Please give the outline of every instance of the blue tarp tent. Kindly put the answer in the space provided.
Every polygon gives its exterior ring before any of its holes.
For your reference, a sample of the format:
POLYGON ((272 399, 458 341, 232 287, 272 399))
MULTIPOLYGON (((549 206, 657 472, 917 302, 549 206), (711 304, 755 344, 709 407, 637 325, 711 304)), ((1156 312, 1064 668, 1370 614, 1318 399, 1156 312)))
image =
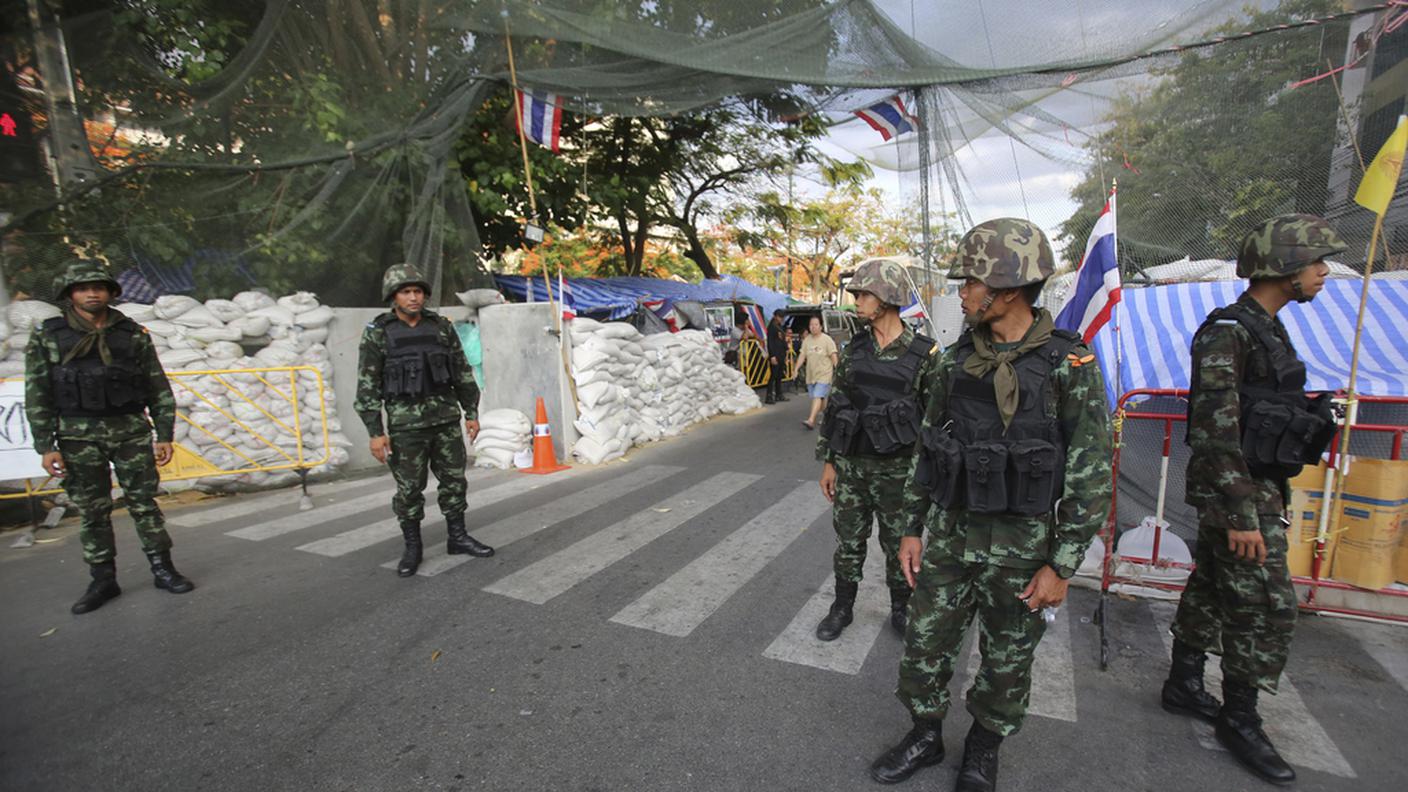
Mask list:
MULTIPOLYGON (((1245 288, 1244 280, 1176 284, 1123 290, 1121 313, 1123 360, 1119 387, 1124 393, 1137 388, 1185 388, 1189 387, 1190 347, 1193 334, 1211 310, 1232 303, 1245 288)), ((1328 281, 1323 292, 1311 303, 1287 305, 1279 314, 1308 370, 1308 387, 1313 390, 1335 390, 1347 387, 1362 280, 1337 279, 1328 281)), ((1404 341, 1408 320, 1408 281, 1375 279, 1370 288, 1357 385, 1360 394, 1382 396, 1408 396, 1408 345, 1404 341)), ((1115 406, 1115 351, 1111 324, 1096 335, 1095 345, 1105 377, 1112 410, 1115 406)))
MULTIPOLYGON (((566 278, 578 314, 604 316, 609 319, 618 319, 633 315, 640 299, 664 299, 666 310, 679 300, 694 300, 704 302, 722 300, 750 300, 760 305, 766 316, 790 303, 786 295, 760 287, 731 275, 725 275, 719 280, 707 280, 696 284, 642 277, 566 278)), ((530 279, 523 276, 494 275, 498 288, 513 299, 525 301, 531 284, 534 301, 548 301, 547 285, 541 276, 530 279)), ((556 278, 551 280, 553 300, 559 300, 556 278)))

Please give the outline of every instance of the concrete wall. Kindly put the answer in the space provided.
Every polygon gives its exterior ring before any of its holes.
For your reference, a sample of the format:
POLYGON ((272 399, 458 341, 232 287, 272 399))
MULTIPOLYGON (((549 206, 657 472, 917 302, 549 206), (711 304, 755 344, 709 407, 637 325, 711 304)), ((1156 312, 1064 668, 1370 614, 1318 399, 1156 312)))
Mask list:
MULTIPOLYGON (((572 422, 576 417, 557 337, 554 333, 554 312, 548 303, 495 305, 479 311, 485 381, 478 383, 481 390, 480 411, 509 407, 534 417, 535 398, 540 395, 545 399, 558 460, 564 460, 577 436, 572 422)), ((367 432, 354 412, 359 344, 363 327, 385 308, 336 308, 327 343, 332 364, 336 411, 352 444, 347 472, 381 467, 369 453, 367 432)), ((467 312, 461 305, 438 309, 441 314, 455 321, 463 321, 467 312)))
POLYGON ((561 340, 555 331, 555 312, 549 303, 522 303, 489 306, 478 311, 486 382, 482 383, 481 412, 501 408, 514 408, 534 419, 536 396, 544 397, 558 461, 563 461, 578 436, 572 423, 576 415, 563 360, 561 340))

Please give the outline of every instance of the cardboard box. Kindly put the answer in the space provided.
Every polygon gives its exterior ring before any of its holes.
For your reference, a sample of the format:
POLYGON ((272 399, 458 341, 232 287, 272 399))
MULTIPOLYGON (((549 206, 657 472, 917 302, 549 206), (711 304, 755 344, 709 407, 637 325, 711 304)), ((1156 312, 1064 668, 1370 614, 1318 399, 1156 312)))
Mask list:
POLYGON ((1335 529, 1345 529, 1338 535, 1333 559, 1332 578, 1366 589, 1380 589, 1396 581, 1401 538, 1408 527, 1408 461, 1356 458, 1351 465, 1350 474, 1345 483, 1343 503, 1336 509, 1335 529))
MULTIPOLYGON (((1317 465, 1305 467, 1300 475, 1290 480, 1291 498, 1288 508, 1290 515, 1290 524, 1287 531, 1288 547, 1288 565, 1292 576, 1308 577, 1312 575, 1315 543, 1324 502, 1324 486, 1327 467, 1323 462, 1317 465)), ((1321 569, 1321 577, 1328 577, 1330 570, 1337 536, 1332 532, 1327 539, 1324 559, 1321 569)))

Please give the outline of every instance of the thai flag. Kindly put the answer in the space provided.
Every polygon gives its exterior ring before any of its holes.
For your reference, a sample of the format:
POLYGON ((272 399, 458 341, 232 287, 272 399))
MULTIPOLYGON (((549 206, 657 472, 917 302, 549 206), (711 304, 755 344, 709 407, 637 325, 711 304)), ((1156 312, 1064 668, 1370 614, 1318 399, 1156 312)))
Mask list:
POLYGON ((1089 237, 1083 259, 1077 271, 1073 293, 1055 320, 1056 327, 1080 333, 1087 345, 1110 319, 1115 306, 1121 300, 1121 283, 1116 250, 1116 196, 1113 190, 1089 237))
POLYGON ((755 304, 741 306, 743 310, 748 318, 750 326, 759 339, 766 339, 767 335, 767 330, 760 307, 755 304))
POLYGON ((879 103, 853 112, 882 135, 886 142, 901 134, 914 131, 918 124, 917 120, 907 112, 900 96, 896 95, 879 103))
POLYGON ((519 99, 519 115, 516 120, 521 134, 532 141, 549 148, 556 153, 559 149, 562 114, 559 96, 551 93, 541 93, 519 90, 517 94, 519 99))
POLYGON ((911 290, 911 302, 899 312, 902 319, 917 318, 922 319, 927 318, 927 314, 924 309, 922 300, 917 292, 911 290))
POLYGON ((558 294, 561 310, 561 316, 563 321, 570 321, 576 318, 575 301, 571 291, 570 287, 564 278, 561 269, 559 269, 558 280, 558 294))

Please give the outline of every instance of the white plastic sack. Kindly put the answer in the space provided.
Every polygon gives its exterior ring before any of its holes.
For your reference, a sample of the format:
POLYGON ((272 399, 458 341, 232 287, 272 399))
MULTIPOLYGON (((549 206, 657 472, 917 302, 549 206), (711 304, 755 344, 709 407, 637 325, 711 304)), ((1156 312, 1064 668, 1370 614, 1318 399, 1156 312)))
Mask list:
POLYGON ((115 306, 121 313, 136 322, 142 323, 155 318, 155 313, 154 306, 148 304, 136 303, 123 303, 115 306))
MULTIPOLYGON (((206 355, 211 359, 213 369, 216 361, 232 363, 244 354, 241 346, 231 341, 216 341, 208 344, 205 350, 206 355)), ((227 364, 218 367, 229 367, 227 364)))
POLYGON ((310 292, 302 291, 278 298, 277 305, 294 314, 311 310, 320 306, 316 295, 310 292))
POLYGON ((263 316, 251 316, 247 315, 230 323, 229 327, 240 330, 244 338, 256 338, 267 335, 271 326, 270 318, 263 316))
POLYGON ((239 329, 216 326, 196 327, 189 330, 186 334, 188 338, 207 345, 219 342, 237 342, 244 336, 239 329))
POLYGON ((183 295, 164 295, 157 298, 154 304, 154 312, 159 319, 172 320, 197 307, 203 307, 200 302, 191 297, 183 295))
POLYGON ((179 334, 181 331, 179 327, 173 323, 168 321, 157 319, 153 319, 142 323, 152 335, 167 337, 179 334))
POLYGON ((273 306, 277 304, 273 297, 263 291, 247 290, 234 295, 232 301, 247 313, 259 309, 273 306))
POLYGON ((54 305, 38 300, 22 300, 11 303, 8 310, 8 317, 13 333, 27 333, 47 319, 62 315, 61 311, 54 305))
POLYGON ((532 421, 523 413, 517 410, 509 408, 501 408, 482 413, 479 417, 481 430, 494 428, 511 430, 517 433, 526 435, 531 434, 533 428, 532 421))
POLYGON ((244 317, 247 311, 232 300, 216 299, 208 299, 204 305, 208 311, 222 322, 228 323, 244 317))
POLYGON ((204 353, 200 351, 191 349, 172 349, 158 353, 159 361, 165 369, 181 369, 192 363, 204 360, 204 353))
POLYGON ((208 327, 223 327, 223 322, 207 309, 204 305, 198 303, 193 307, 170 320, 179 326, 191 328, 208 327))
POLYGON ((271 326, 290 326, 294 324, 294 312, 280 305, 274 305, 246 312, 246 318, 262 317, 267 319, 271 326))
POLYGON ((333 310, 326 306, 318 306, 310 310, 295 313, 294 324, 304 328, 322 328, 329 324, 334 317, 333 310))

